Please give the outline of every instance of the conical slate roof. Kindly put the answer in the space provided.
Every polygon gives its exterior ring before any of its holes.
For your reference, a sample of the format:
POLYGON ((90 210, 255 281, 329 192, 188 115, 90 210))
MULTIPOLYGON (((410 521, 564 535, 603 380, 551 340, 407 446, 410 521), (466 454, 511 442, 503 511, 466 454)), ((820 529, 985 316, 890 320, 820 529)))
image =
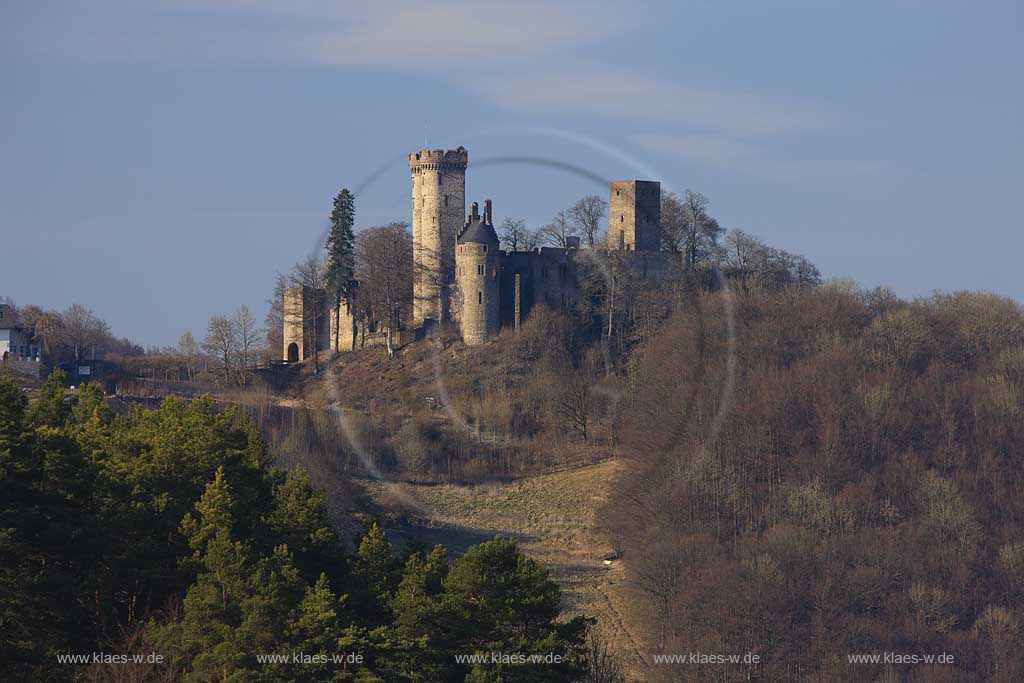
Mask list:
POLYGON ((458 244, 477 243, 497 245, 499 241, 493 226, 491 216, 491 200, 485 200, 485 211, 482 217, 478 212, 478 204, 474 202, 465 226, 459 234, 457 240, 458 244))

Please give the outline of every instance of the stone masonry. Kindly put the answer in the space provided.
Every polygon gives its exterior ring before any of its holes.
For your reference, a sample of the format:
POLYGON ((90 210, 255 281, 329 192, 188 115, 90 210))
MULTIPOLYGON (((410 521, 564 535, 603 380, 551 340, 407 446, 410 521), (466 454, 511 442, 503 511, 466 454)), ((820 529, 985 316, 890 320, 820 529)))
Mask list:
POLYGON ((660 183, 652 181, 629 180, 612 182, 610 186, 609 217, 609 226, 607 234, 607 247, 612 250, 641 251, 648 252, 660 250, 660 183))
POLYGON ((412 220, 414 263, 413 324, 418 327, 428 320, 443 322, 450 319, 450 296, 455 274, 455 239, 463 224, 465 213, 465 173, 468 163, 468 152, 463 146, 453 150, 423 150, 409 154, 409 165, 412 181, 412 220))

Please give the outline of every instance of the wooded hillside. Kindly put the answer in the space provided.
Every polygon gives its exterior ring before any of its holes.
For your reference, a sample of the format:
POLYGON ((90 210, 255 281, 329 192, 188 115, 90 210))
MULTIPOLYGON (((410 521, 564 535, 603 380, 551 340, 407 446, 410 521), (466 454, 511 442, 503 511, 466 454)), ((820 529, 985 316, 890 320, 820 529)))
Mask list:
MULTIPOLYGON (((922 301, 902 302, 885 291, 861 292, 842 285, 767 294, 707 295, 689 312, 680 313, 644 351, 640 363, 641 387, 623 419, 622 452, 627 461, 606 510, 607 530, 643 600, 652 652, 758 653, 763 664, 746 673, 777 681, 1020 681, 1024 676, 1021 653, 1024 607, 1024 311, 1012 301, 985 294, 938 294, 922 301), (955 665, 905 666, 849 665, 847 654, 884 652, 955 655, 955 665), (730 335, 729 306, 735 314, 730 335)), ((654 665, 653 680, 739 681, 736 667, 654 665)))

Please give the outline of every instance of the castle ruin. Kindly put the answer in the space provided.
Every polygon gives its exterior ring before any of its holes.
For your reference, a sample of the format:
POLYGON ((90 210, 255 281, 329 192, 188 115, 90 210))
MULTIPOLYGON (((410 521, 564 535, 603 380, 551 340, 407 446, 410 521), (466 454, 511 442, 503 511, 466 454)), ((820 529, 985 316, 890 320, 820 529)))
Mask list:
MULTIPOLYGON (((581 297, 577 274, 578 238, 570 238, 564 248, 542 247, 529 251, 503 251, 494 228, 492 201, 485 199, 482 214, 476 201, 466 214, 465 176, 469 161, 467 149, 461 146, 453 150, 422 150, 408 154, 412 195, 413 289, 411 330, 393 331, 393 345, 400 346, 428 327, 450 321, 458 324, 464 343, 475 346, 495 337, 503 326, 518 328, 537 305, 559 308, 573 307, 581 297)), ((629 180, 609 183, 609 222, 605 249, 629 254, 630 261, 646 277, 659 278, 678 267, 678 261, 660 250, 660 182, 629 180)), ((380 333, 368 335, 345 302, 338 317, 322 294, 293 288, 286 290, 283 358, 292 363, 309 357, 313 348, 347 352, 370 339, 373 346, 383 344, 380 333)))

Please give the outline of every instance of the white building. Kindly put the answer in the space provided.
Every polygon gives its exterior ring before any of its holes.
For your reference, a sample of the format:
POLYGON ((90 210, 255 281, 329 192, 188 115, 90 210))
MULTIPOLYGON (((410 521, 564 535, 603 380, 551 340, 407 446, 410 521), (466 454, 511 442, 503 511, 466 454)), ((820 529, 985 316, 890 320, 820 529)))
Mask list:
POLYGON ((23 327, 18 323, 14 309, 9 304, 0 304, 0 360, 6 360, 10 358, 18 358, 37 359, 40 349, 31 343, 29 338, 23 327))

